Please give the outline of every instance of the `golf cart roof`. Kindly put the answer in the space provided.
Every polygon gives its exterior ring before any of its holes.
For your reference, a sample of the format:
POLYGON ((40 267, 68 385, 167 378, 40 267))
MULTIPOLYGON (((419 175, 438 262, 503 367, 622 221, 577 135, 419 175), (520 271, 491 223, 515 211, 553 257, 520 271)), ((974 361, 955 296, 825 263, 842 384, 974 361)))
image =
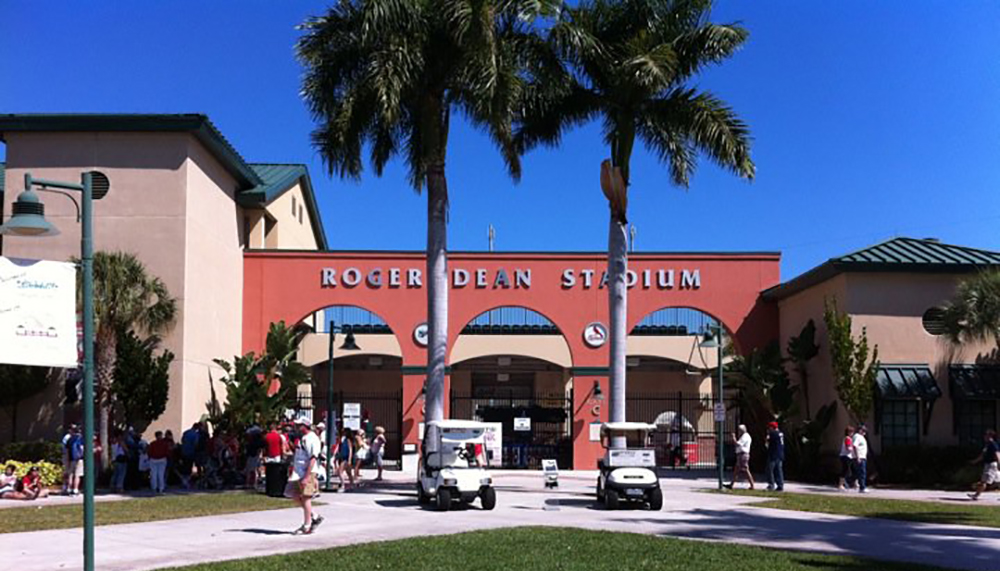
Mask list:
POLYGON ((602 430, 605 431, 619 432, 638 431, 656 431, 656 425, 640 422, 610 422, 602 424, 602 430))
POLYGON ((464 430, 485 430, 489 427, 487 424, 480 422, 468 420, 450 419, 429 421, 426 426, 435 426, 441 429, 464 430))

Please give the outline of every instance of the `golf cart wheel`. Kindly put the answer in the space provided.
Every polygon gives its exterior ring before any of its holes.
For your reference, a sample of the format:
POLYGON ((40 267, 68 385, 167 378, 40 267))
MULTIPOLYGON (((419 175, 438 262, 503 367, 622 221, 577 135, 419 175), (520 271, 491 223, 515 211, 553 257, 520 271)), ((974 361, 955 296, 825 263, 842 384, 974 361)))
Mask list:
POLYGON ((619 507, 619 495, 617 491, 612 489, 604 490, 605 507, 609 510, 617 510, 619 507))
POLYGON ((662 489, 653 489, 648 496, 648 502, 651 510, 658 511, 662 509, 663 501, 662 489))
POLYGON ((418 503, 421 505, 426 505, 430 503, 431 499, 424 491, 423 487, 421 482, 417 482, 417 491, 418 503))
POLYGON ((452 499, 450 490, 445 489, 439 489, 436 497, 437 501, 437 507, 439 511, 448 511, 451 506, 451 501, 452 499))
POLYGON ((481 493, 481 505, 484 510, 492 510, 495 508, 497 499, 496 492, 493 487, 486 487, 481 493))

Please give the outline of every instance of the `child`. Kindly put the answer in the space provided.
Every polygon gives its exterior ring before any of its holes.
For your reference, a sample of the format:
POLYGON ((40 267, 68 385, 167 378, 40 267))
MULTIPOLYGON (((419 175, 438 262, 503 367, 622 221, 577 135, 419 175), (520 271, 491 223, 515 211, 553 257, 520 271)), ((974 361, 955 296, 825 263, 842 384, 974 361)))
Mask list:
POLYGON ((377 426, 375 429, 375 437, 372 441, 370 451, 377 469, 377 476, 375 481, 382 481, 384 446, 386 442, 385 433, 385 429, 381 426, 377 426))

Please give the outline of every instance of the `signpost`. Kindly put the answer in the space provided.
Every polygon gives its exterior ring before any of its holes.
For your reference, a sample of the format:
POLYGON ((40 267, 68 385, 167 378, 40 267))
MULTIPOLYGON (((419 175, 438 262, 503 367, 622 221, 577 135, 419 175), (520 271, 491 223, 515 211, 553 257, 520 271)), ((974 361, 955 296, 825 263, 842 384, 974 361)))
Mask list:
POLYGON ((343 408, 343 427, 353 430, 359 430, 361 427, 361 403, 344 403, 343 408))
POLYGON ((0 257, 0 363, 48 367, 76 368, 81 360, 81 353, 78 349, 76 299, 76 267, 71 263, 7 258, 0 257))

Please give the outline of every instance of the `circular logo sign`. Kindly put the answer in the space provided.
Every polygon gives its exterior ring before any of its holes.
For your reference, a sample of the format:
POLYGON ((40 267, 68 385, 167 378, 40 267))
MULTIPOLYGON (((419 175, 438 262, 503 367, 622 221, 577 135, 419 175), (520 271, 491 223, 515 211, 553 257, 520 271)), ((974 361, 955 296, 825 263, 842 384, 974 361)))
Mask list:
POLYGON ((587 325, 584 330, 583 335, 584 340, 587 345, 594 348, 601 347, 607 340, 608 335, 606 327, 602 324, 598 322, 594 322, 587 325))
POLYGON ((413 336, 415 342, 422 347, 426 347, 428 344, 428 335, 429 337, 428 324, 426 323, 421 323, 414 329, 413 336))

